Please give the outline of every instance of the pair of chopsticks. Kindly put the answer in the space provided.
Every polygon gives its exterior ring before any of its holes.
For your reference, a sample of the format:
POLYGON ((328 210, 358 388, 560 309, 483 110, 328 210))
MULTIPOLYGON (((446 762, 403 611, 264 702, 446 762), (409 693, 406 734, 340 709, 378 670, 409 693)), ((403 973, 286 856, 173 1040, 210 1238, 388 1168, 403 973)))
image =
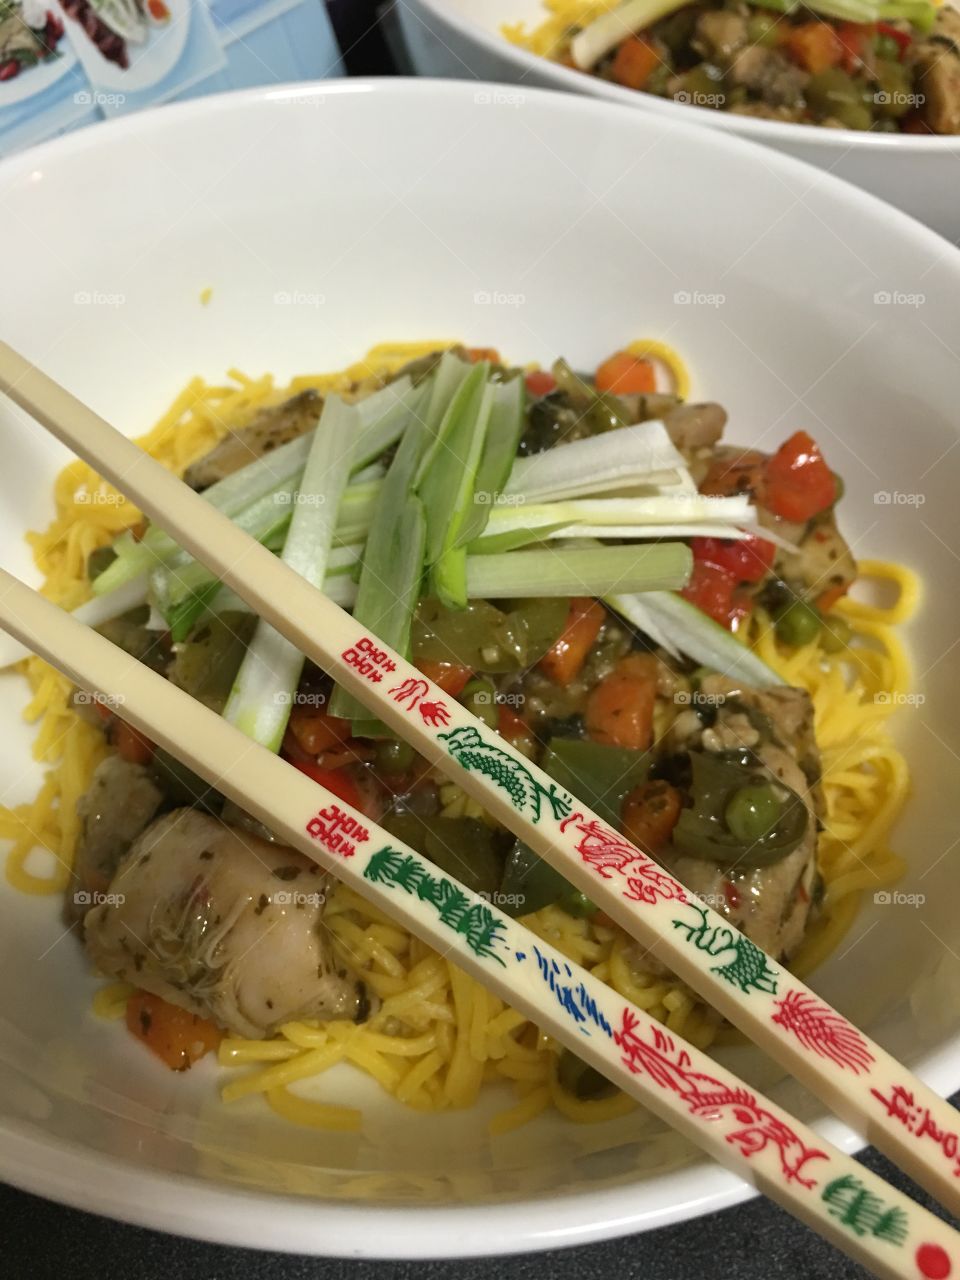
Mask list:
MULTIPOLYGON (((0 625, 88 690, 110 696, 128 720, 214 786, 435 948, 455 955, 462 967, 674 1127, 880 1276, 960 1279, 960 1237, 947 1226, 702 1053, 340 800, 11 576, 0 571, 0 625)), ((442 768, 704 997, 949 1208, 960 1209, 960 1116, 882 1049, 438 687, 65 390, 0 342, 0 390, 113 483, 301 650, 333 676, 426 758, 442 768)))

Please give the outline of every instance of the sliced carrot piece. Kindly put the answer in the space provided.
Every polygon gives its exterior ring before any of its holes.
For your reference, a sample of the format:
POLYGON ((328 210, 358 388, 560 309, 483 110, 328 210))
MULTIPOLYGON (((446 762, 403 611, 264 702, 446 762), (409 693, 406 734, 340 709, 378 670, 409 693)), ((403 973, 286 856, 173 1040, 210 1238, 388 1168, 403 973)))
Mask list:
POLYGON ((611 76, 617 84, 636 90, 642 90, 650 75, 662 60, 651 42, 639 36, 632 36, 624 40, 618 48, 611 67, 611 76))
POLYGON ((566 623, 560 636, 539 662, 540 669, 556 684, 562 687, 569 685, 579 672, 595 642, 605 619, 606 611, 599 601, 586 597, 572 599, 566 623))
POLYGON ((172 1004, 149 992, 137 991, 128 998, 126 1009, 127 1028, 169 1067, 174 1070, 185 1071, 208 1052, 218 1047, 223 1033, 213 1022, 172 1004))
POLYGON ((649 780, 640 784, 627 795, 622 806, 623 833, 637 846, 652 855, 656 855, 668 841, 679 817, 682 805, 681 795, 677 789, 664 780, 649 780))
POLYGON ((595 385, 598 391, 608 391, 617 394, 644 394, 656 391, 655 373, 653 366, 649 360, 622 351, 616 353, 603 362, 597 369, 595 377, 595 385))
POLYGON ((612 672, 593 688, 587 699, 585 721, 588 734, 594 741, 634 750, 645 750, 650 746, 653 734, 653 717, 656 695, 656 661, 650 654, 629 654, 620 660, 612 672))

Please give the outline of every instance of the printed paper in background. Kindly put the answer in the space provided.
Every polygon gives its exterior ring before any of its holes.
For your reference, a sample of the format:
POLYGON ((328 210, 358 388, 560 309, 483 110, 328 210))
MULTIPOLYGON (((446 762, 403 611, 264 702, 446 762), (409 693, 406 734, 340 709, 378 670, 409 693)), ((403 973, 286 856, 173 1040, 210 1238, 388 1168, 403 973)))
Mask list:
POLYGON ((0 0, 0 156, 73 128, 163 102, 244 87, 342 74, 342 65, 322 0, 209 0, 151 0, 0 0))
POLYGON ((53 0, 65 27, 66 35, 87 75, 93 102, 107 117, 165 102, 224 67, 227 60, 204 0, 143 0, 142 7, 138 0, 53 0))

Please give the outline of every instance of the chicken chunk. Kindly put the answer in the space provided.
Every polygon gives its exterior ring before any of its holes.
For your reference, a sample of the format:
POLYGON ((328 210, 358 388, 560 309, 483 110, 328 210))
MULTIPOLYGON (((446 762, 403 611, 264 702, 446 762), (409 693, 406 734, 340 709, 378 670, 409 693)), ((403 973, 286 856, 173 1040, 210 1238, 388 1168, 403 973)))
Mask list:
POLYGON ((939 10, 932 32, 926 39, 916 42, 910 49, 909 58, 915 69, 915 87, 922 98, 919 109, 922 119, 933 132, 941 134, 960 134, 960 12, 947 5, 939 10))
POLYGON ((284 1023, 300 1019, 364 1021, 371 1007, 366 988, 335 959, 323 921, 328 878, 314 863, 296 852, 226 825, 204 813, 180 808, 155 821, 137 840, 110 883, 110 901, 93 907, 84 918, 86 942, 91 959, 103 973, 128 981, 200 1016, 208 1017, 233 1034, 255 1039, 270 1036, 284 1023))
POLYGON ((806 72, 795 66, 777 51, 768 49, 760 45, 749 45, 736 55, 730 69, 730 81, 733 86, 745 88, 757 94, 766 105, 777 107, 796 107, 802 105, 804 88, 809 78, 806 72))
POLYGON ((111 754, 102 761, 94 772, 89 788, 77 804, 80 832, 74 866, 72 895, 68 897, 68 917, 83 915, 92 894, 105 891, 115 874, 121 860, 134 842, 153 820, 163 800, 163 793, 143 766, 125 761, 119 755, 111 754))
POLYGON ((741 14, 724 9, 704 11, 697 19, 692 44, 694 48, 706 58, 725 63, 747 43, 748 37, 746 17, 741 14))
POLYGON ((231 431, 208 453, 187 469, 184 479, 193 489, 201 490, 222 479, 267 453, 315 428, 322 408, 322 397, 314 390, 308 389, 280 404, 261 411, 247 427, 239 431, 231 431))
POLYGON ((703 448, 715 445, 720 439, 727 421, 727 413, 720 404, 708 402, 696 404, 682 404, 670 409, 663 417, 664 426, 674 446, 685 454, 703 448))
POLYGON ((743 747, 751 750, 767 775, 791 789, 806 807, 809 815, 803 839, 791 853, 767 866, 736 868, 683 854, 669 854, 661 859, 680 881, 725 916, 762 949, 775 957, 790 958, 802 941, 816 894, 818 814, 820 810, 819 758, 814 737, 812 704, 805 690, 778 687, 767 690, 746 689, 723 676, 708 676, 701 682, 700 696, 718 709, 714 722, 681 745, 693 750, 726 751, 743 747))

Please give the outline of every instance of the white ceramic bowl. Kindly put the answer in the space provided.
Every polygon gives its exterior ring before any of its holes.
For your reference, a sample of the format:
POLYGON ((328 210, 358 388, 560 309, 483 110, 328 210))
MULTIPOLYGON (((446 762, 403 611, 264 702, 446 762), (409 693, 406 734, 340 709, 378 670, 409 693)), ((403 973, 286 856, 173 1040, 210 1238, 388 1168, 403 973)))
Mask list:
MULTIPOLYGON (((787 157, 675 120, 532 90, 513 103, 488 86, 383 80, 259 90, 177 106, 74 134, 0 165, 0 237, 7 247, 0 333, 127 432, 141 432, 194 372, 215 379, 231 366, 280 374, 343 365, 379 339, 459 336, 524 360, 566 356, 587 368, 633 335, 662 335, 686 354, 696 390, 729 406, 732 440, 771 442, 804 425, 815 433, 848 483, 842 519, 859 554, 900 556, 921 568, 934 589, 913 639, 924 706, 903 709, 898 729, 915 765, 916 793, 897 840, 912 865, 904 891, 926 893, 925 907, 868 905, 839 954, 814 979, 822 991, 943 1092, 960 1087, 959 1002, 945 998, 960 949, 956 896, 956 610, 951 590, 960 503, 955 325, 960 253, 896 211, 787 157), (873 501, 882 491, 921 496, 925 504, 873 501)), ((63 936, 58 903, 0 890, 0 1175, 31 1190, 134 1221, 245 1245, 361 1256, 454 1255, 558 1246, 659 1225, 736 1202, 748 1188, 639 1115, 592 1129, 550 1117, 491 1144, 483 1122, 503 1096, 474 1113, 431 1116, 405 1112, 347 1069, 331 1082, 339 1096, 361 1100, 367 1118, 362 1136, 305 1132, 274 1118, 258 1100, 222 1107, 209 1061, 180 1077, 156 1063, 117 1026, 96 1021, 88 1010, 95 984, 74 936, 63 936)), ((0 555, 8 568, 36 579, 21 534, 51 517, 50 482, 65 453, 0 403, 0 555)), ((20 676, 0 676, 0 796, 18 802, 35 789, 20 676)), ((820 1107, 745 1049, 735 1063, 806 1117, 822 1122, 820 1107)), ((821 1127, 850 1150, 856 1138, 831 1120, 821 1127)))
POLYGON ((621 103, 671 119, 686 118, 711 128, 749 138, 812 163, 893 203, 955 242, 960 240, 960 136, 911 136, 839 130, 754 119, 701 107, 693 107, 633 90, 573 70, 537 56, 507 41, 501 34, 502 23, 524 20, 529 28, 541 21, 546 12, 541 0, 406 0, 396 8, 415 70, 422 75, 498 81, 517 86, 557 88, 621 103))

